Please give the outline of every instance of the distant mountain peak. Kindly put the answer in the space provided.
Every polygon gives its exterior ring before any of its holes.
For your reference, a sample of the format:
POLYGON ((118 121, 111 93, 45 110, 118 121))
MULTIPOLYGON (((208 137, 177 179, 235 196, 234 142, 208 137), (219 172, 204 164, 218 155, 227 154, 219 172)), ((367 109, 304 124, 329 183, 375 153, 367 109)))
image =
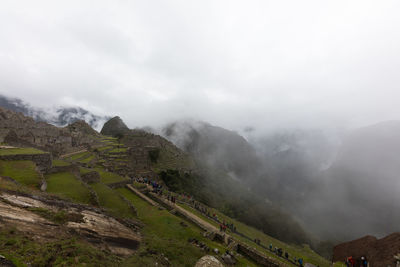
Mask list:
POLYGON ((83 120, 89 124, 92 128, 99 129, 104 122, 109 119, 109 117, 96 115, 80 107, 67 107, 63 106, 54 108, 44 108, 34 107, 22 100, 17 98, 7 97, 0 94, 0 106, 13 111, 22 113, 26 116, 32 117, 35 121, 43 121, 52 124, 56 126, 64 127, 79 120, 83 120))
POLYGON ((116 116, 110 119, 106 122, 101 130, 101 134, 105 135, 114 136, 121 134, 125 134, 129 132, 130 131, 126 124, 123 121, 119 116, 116 116))

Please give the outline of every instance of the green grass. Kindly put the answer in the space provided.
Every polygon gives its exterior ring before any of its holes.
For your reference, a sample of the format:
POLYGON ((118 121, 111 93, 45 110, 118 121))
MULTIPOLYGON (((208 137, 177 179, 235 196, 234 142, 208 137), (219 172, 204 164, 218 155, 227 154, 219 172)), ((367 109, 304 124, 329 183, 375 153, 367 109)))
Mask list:
POLYGON ((80 173, 81 175, 84 174, 88 173, 94 170, 89 168, 80 167, 79 170, 80 168, 80 173))
POLYGON ((91 155, 88 157, 84 159, 79 161, 79 162, 84 163, 90 163, 94 158, 95 160, 95 155, 91 154, 93 155, 91 155))
POLYGON ((29 266, 120 266, 120 258, 112 254, 93 247, 86 242, 72 238, 63 239, 41 243, 32 239, 28 236, 13 229, 3 229, 0 233, 0 254, 10 260, 17 266, 28 266, 26 263, 30 262, 29 266))
POLYGON ((41 154, 46 153, 46 152, 33 148, 0 148, 0 155, 7 155, 24 154, 41 154))
POLYGON ((152 162, 152 168, 157 174, 161 171, 170 169, 174 170, 183 169, 193 169, 194 167, 194 163, 193 161, 188 155, 184 154, 180 154, 180 152, 175 151, 175 148, 171 148, 168 146, 160 150, 157 162, 152 162), (179 157, 176 156, 178 153, 179 157))
POLYGON ((38 188, 41 181, 41 177, 36 170, 36 165, 31 161, 0 161, 0 175, 7 176, 12 178, 21 184, 29 187, 30 188, 38 188))
POLYGON ((95 168, 96 171, 99 172, 101 178, 101 182, 105 184, 120 182, 128 179, 117 174, 105 171, 103 169, 99 168, 95 168))
POLYGON ((142 189, 147 187, 147 185, 142 183, 134 182, 133 181, 133 186, 138 189, 142 189))
POLYGON ((70 163, 63 160, 60 160, 56 159, 52 161, 52 166, 67 166, 71 165, 70 163))
POLYGON ((117 139, 118 138, 114 137, 108 136, 104 136, 101 138, 105 141, 115 141, 116 143, 117 139))
MULTIPOLYGON (((205 243, 211 248, 217 248, 224 253, 225 249, 224 245, 214 242, 202 236, 202 230, 191 223, 170 213, 166 210, 160 210, 156 207, 151 206, 126 188, 121 188, 116 190, 127 198, 136 208, 138 212, 138 217, 145 225, 142 231, 144 236, 143 243, 146 245, 141 247, 138 254, 124 262, 123 266, 154 266, 156 259, 150 255, 145 253, 147 249, 163 253, 170 260, 171 266, 194 266, 198 259, 207 254, 213 254, 213 252, 205 252, 198 248, 188 242, 188 238, 194 238, 205 243), (188 227, 182 227, 181 222, 185 222, 188 227)), ((239 257, 237 266, 258 266, 244 257, 243 257, 239 257)))
POLYGON ((47 192, 52 193, 64 198, 70 199, 76 202, 90 204, 91 200, 90 193, 88 189, 78 180, 76 179, 74 175, 68 172, 62 172, 58 173, 46 175, 47 187, 47 192))
MULTIPOLYGON (((307 246, 289 245, 267 235, 260 231, 256 229, 231 218, 214 209, 208 209, 211 214, 215 213, 218 217, 220 221, 224 220, 228 223, 232 223, 237 227, 237 231, 251 238, 251 241, 239 235, 230 233, 233 236, 237 239, 255 248, 259 251, 284 263, 288 264, 288 262, 283 260, 267 249, 257 245, 252 241, 256 238, 260 239, 262 244, 268 248, 270 243, 275 247, 281 248, 289 253, 290 257, 303 258, 305 263, 311 263, 317 266, 330 266, 330 263, 325 259, 313 251, 307 246)), ((205 216, 198 211, 185 204, 180 206, 193 213, 205 220, 218 227, 218 223, 211 219, 205 216)))
POLYGON ((111 189, 105 185, 101 183, 97 183, 95 184, 91 184, 91 186, 98 196, 99 200, 101 206, 107 209, 115 216, 123 218, 131 218, 136 216, 132 211, 128 205, 120 196, 118 192, 111 189))
POLYGON ((115 148, 107 152, 108 153, 123 153, 127 151, 127 148, 122 147, 118 148, 119 147, 115 148))
POLYGON ((105 146, 97 148, 98 151, 104 151, 109 149, 113 149, 113 146, 105 146))
POLYGON ((89 155, 91 153, 87 151, 86 151, 84 152, 83 152, 76 154, 70 156, 65 159, 73 161, 80 159, 89 155))

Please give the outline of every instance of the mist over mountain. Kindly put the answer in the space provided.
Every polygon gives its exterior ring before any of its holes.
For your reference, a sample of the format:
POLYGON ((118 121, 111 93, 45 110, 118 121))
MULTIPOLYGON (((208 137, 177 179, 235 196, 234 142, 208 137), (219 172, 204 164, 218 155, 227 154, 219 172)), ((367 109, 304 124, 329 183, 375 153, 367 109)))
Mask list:
POLYGON ((30 104, 21 99, 8 97, 0 94, 0 106, 16 112, 20 112, 27 116, 34 118, 37 121, 43 121, 54 125, 63 127, 74 122, 79 120, 83 120, 87 122, 90 126, 97 130, 101 128, 105 121, 109 120, 109 117, 96 115, 87 110, 80 107, 63 107, 43 108, 31 106, 30 104))
POLYGON ((388 121, 354 130, 345 137, 336 159, 330 168, 321 174, 321 181, 309 189, 307 202, 308 209, 303 209, 304 218, 313 218, 306 221, 323 237, 349 239, 364 235, 368 233, 378 236, 382 236, 395 231, 400 231, 400 214, 398 213, 400 200, 400 181, 399 177, 400 169, 400 161, 398 156, 400 151, 400 121, 388 121))
POLYGON ((347 134, 317 130, 294 130, 276 131, 275 133, 246 139, 234 132, 202 122, 190 121, 185 120, 168 124, 162 131, 165 136, 194 157, 215 168, 220 168, 239 181, 246 187, 269 203, 273 203, 300 220, 306 229, 322 239, 343 240, 370 234, 381 236, 399 230, 400 218, 395 211, 398 209, 400 201, 400 183, 398 177, 400 166, 398 154, 400 150, 400 122, 396 121, 386 122, 348 132, 347 134), (342 228, 345 223, 346 229, 342 228))
POLYGON ((162 129, 162 134, 182 149, 204 163, 211 167, 225 171, 233 178, 245 181, 249 178, 257 173, 260 163, 255 150, 244 138, 234 131, 230 131, 220 127, 214 126, 206 122, 192 121, 187 120, 174 122, 169 124, 162 129))

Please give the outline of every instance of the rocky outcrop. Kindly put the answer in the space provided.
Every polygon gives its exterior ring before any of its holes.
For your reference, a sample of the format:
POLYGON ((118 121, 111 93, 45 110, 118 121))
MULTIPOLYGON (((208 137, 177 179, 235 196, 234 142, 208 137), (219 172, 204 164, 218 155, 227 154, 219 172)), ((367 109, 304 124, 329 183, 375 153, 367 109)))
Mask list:
POLYGON ((372 236, 366 236, 362 238, 348 242, 340 244, 334 247, 333 254, 333 262, 343 262, 345 258, 350 256, 356 259, 358 259, 363 256, 367 258, 371 266, 395 266, 396 263, 394 257, 396 254, 400 253, 400 233, 394 233, 381 239, 377 239, 376 237, 372 236))
POLYGON ((209 255, 206 255, 199 259, 195 266, 196 267, 224 267, 224 265, 217 259, 213 256, 209 255))
POLYGON ((39 171, 44 173, 45 172, 46 172, 51 168, 52 164, 52 158, 51 154, 47 153, 43 153, 39 154, 20 154, 6 155, 2 155, 0 156, 0 160, 14 160, 12 161, 24 160, 33 161, 36 165, 39 171))
POLYGON ((99 209, 83 205, 69 203, 64 201, 60 201, 45 199, 41 197, 21 194, 14 192, 1 192, 0 197, 0 227, 14 227, 19 231, 29 234, 32 238, 38 242, 47 242, 57 239, 70 238, 72 235, 86 240, 99 249, 109 250, 118 255, 130 255, 137 249, 141 241, 141 237, 135 225, 131 224, 127 225, 123 222, 105 214, 99 209), (46 210, 50 213, 55 213, 62 211, 65 216, 65 222, 61 224, 54 222, 35 213, 33 208, 46 210))
POLYGON ((79 127, 72 126, 71 128, 59 128, 44 122, 37 122, 32 118, 24 116, 22 113, 17 113, 0 107, 0 142, 5 142, 8 144, 16 146, 25 146, 38 148, 50 152, 54 155, 60 155, 79 149, 83 146, 87 146, 97 141, 84 131, 83 132, 78 130, 79 127))
POLYGON ((129 133, 129 129, 120 117, 116 116, 106 122, 101 130, 101 134, 110 136, 114 136, 123 135, 129 133))

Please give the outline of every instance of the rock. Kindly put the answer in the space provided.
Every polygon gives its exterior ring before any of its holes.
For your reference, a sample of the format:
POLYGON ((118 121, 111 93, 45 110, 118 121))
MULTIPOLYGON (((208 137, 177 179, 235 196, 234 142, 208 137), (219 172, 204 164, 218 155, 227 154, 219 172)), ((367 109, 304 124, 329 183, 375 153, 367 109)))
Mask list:
POLYGON ((0 255, 0 266, 3 267, 14 267, 17 265, 13 265, 15 264, 11 261, 7 259, 2 255, 0 255))
POLYGON ((66 128, 59 128, 44 122, 37 122, 32 118, 24 116, 22 113, 17 113, 0 107, 0 142, 6 142, 7 144, 15 146, 32 147, 38 148, 50 152, 56 156, 76 150, 76 147, 79 147, 85 144, 96 142, 92 137, 85 133, 76 131, 72 132, 66 128))
POLYGON ((225 263, 229 265, 234 265, 236 263, 236 259, 235 261, 234 257, 227 253, 226 252, 223 256, 222 254, 222 258, 225 263))
POLYGON ((129 129, 119 116, 115 116, 117 117, 114 117, 105 123, 101 131, 101 134, 115 137, 119 135, 123 135, 129 133, 129 129))
POLYGON ((217 259, 213 256, 209 255, 205 255, 207 256, 203 256, 196 264, 195 267, 223 267, 224 265, 217 259))
POLYGON ((94 246, 100 249, 106 249, 117 255, 125 256, 130 255, 136 251, 141 241, 141 237, 139 233, 121 221, 104 213, 100 210, 89 206, 44 198, 26 194, 8 193, 2 192, 0 198, 4 201, 0 201, 0 228, 15 227, 18 231, 31 234, 35 241, 42 242, 46 242, 60 239, 69 238, 71 233, 78 235, 86 240, 94 246), (27 207, 45 209, 53 212, 64 211, 67 215, 66 222, 61 226, 25 208, 27 207))

